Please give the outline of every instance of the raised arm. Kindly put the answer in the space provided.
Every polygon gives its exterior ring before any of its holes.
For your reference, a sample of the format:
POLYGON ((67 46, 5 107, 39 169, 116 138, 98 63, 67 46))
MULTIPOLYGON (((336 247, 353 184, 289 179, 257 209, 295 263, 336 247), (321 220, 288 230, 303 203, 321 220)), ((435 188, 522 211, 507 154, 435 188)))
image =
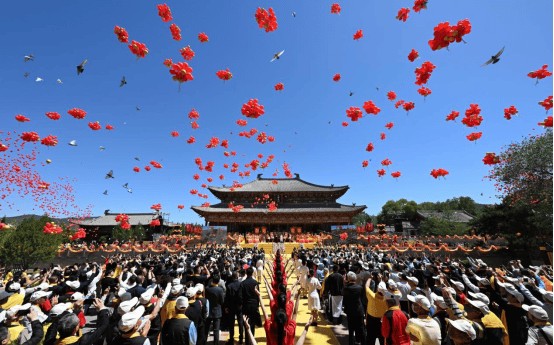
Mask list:
POLYGON ((292 316, 291 316, 294 321, 296 321, 296 318, 298 313, 299 303, 300 305, 299 300, 300 294, 298 293, 296 293, 295 298, 295 304, 292 316))
POLYGON ((304 328, 303 332, 298 339, 296 343, 296 345, 303 345, 307 335, 309 328, 313 321, 313 316, 311 316, 309 320, 306 324, 304 328))

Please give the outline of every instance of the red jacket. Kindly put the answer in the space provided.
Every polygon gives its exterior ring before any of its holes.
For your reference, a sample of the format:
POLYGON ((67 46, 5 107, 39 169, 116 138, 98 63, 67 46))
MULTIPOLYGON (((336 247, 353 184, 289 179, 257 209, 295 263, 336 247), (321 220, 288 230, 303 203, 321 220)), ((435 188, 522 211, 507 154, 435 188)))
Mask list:
POLYGON ((408 321, 406 314, 397 306, 389 308, 382 318, 382 322, 381 333, 385 340, 385 345, 410 345, 410 337, 405 331, 408 321), (389 321, 389 320, 392 320, 392 328, 389 321))

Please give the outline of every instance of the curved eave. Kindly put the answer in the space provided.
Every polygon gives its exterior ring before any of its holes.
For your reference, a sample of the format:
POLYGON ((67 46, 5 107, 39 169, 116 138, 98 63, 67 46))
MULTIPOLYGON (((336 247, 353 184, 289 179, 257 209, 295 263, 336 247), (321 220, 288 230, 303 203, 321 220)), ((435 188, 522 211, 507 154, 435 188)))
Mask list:
POLYGON ((279 208, 275 211, 268 211, 267 209, 255 208, 245 208, 238 212, 234 212, 231 208, 220 208, 208 207, 192 206, 191 209, 203 217, 215 214, 235 214, 239 216, 242 214, 303 214, 301 213, 310 214, 318 213, 335 214, 358 214, 368 207, 364 205, 358 206, 352 206, 340 205, 342 206, 338 208, 279 208))

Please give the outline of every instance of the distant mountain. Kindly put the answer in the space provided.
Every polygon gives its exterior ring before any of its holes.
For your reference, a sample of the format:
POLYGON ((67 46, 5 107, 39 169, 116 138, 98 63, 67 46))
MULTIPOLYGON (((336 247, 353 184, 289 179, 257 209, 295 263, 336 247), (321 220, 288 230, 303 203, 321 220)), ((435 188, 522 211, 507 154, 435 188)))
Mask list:
MULTIPOLYGON (((43 217, 44 216, 31 214, 25 214, 27 215, 22 215, 10 217, 5 217, 6 223, 8 224, 17 225, 19 224, 24 220, 29 218, 36 219, 43 217)), ((69 223, 69 218, 51 218, 53 221, 59 224, 65 224, 69 223)))

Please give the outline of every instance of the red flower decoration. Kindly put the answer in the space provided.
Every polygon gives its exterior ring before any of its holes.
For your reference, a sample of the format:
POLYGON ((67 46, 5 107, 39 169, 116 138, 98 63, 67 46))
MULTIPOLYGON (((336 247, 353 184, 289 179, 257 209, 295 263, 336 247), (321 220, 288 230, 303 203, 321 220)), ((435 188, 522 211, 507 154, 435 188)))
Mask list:
POLYGON ((151 167, 149 166, 145 166, 144 169, 145 171, 149 172, 151 169, 151 167))
POLYGON ((184 209, 184 205, 180 204, 176 207, 181 210, 184 209))
POLYGON ((193 80, 194 78, 192 74, 193 70, 186 62, 182 62, 178 63, 175 63, 171 66, 170 73, 173 76, 172 79, 181 83, 193 80))
POLYGON ((357 32, 353 35, 353 38, 354 40, 358 40, 363 37, 363 32, 360 28, 360 30, 355 31, 357 32))
POLYGON ((405 101, 403 100, 397 100, 399 101, 395 102, 395 108, 397 109, 405 103, 405 101))
POLYGON ((444 177, 450 173, 446 170, 441 168, 438 169, 433 169, 430 174, 432 176, 436 179, 439 177, 444 177))
POLYGON ((381 165, 386 166, 392 165, 392 161, 389 161, 391 160, 387 158, 385 159, 381 162, 381 165))
POLYGON ((224 141, 223 139, 220 146, 226 148, 230 147, 229 146, 228 141, 226 138, 224 141))
POLYGON ((275 201, 271 201, 268 205, 268 210, 271 212, 273 212, 277 210, 277 203, 276 205, 275 201))
POLYGON ((402 105, 405 111, 406 110, 408 112, 413 109, 415 108, 415 104, 412 102, 406 102, 402 105))
POLYGON ((188 118, 192 120, 196 120, 199 119, 199 115, 200 116, 197 110, 193 108, 188 114, 188 118))
POLYGON ((362 118, 363 114, 360 108, 351 106, 350 108, 346 110, 346 116, 350 118, 352 122, 355 122, 362 118))
POLYGON ((505 119, 510 120, 512 116, 515 116, 518 112, 518 110, 513 105, 508 108, 505 108, 504 111, 504 118, 507 118, 505 119))
POLYGON ((261 29, 265 29, 266 32, 270 32, 275 31, 278 27, 277 19, 274 12, 272 8, 269 8, 269 10, 265 10, 264 8, 257 8, 255 15, 256 21, 261 29))
POLYGON ((209 148, 214 148, 218 146, 220 142, 220 139, 216 137, 212 137, 209 142, 206 146, 206 148, 211 149, 209 148))
POLYGON ((528 75, 531 78, 536 78, 538 83, 538 80, 543 79, 547 77, 552 76, 552 73, 547 70, 548 66, 549 65, 543 65, 541 68, 535 71, 529 72, 528 75))
POLYGON ((409 8, 401 8, 398 12, 396 18, 397 19, 401 21, 406 22, 406 21, 408 18, 410 10, 409 8))
POLYGON ((387 96, 388 100, 392 101, 396 99, 397 96, 395 92, 393 91, 389 91, 387 94, 387 96))
POLYGON ((193 177, 194 180, 199 180, 200 176, 199 174, 194 174, 193 177))
POLYGON ((348 122, 344 121, 343 120, 342 125, 344 127, 346 127, 350 124, 348 122))
POLYGON ((346 241, 348 237, 348 234, 345 232, 344 232, 339 235, 339 236, 342 241, 346 241))
POLYGON ((282 91, 284 88, 284 84, 282 83, 277 83, 274 87, 275 90, 278 91, 282 91))
POLYGON ((247 125, 247 121, 243 119, 240 119, 236 121, 236 124, 240 126, 245 126, 247 125))
POLYGON ((399 178, 401 176, 401 172, 399 171, 395 171, 397 172, 392 172, 391 175, 393 178, 399 178))
POLYGON ((181 36, 181 30, 178 25, 177 25, 174 23, 172 23, 169 28, 173 39, 177 41, 180 41, 182 37, 181 36))
POLYGON ((551 108, 552 110, 553 104, 553 95, 547 97, 547 98, 540 102, 537 103, 542 106, 546 111, 547 113, 551 108))
POLYGON ((378 169, 380 170, 377 170, 378 177, 381 177, 385 175, 386 173, 387 172, 383 169, 378 169))
POLYGON ((427 4, 428 0, 415 0, 413 8, 414 12, 419 12, 423 9, 425 9, 427 8, 427 4))
POLYGON ((470 108, 468 108, 465 112, 465 116, 462 120, 462 123, 468 127, 475 127, 479 126, 482 122, 483 118, 480 114, 481 110, 478 104, 470 104, 470 108))
POLYGON ((136 166, 134 168, 133 166, 133 171, 137 173, 141 172, 140 171, 140 168, 136 166))
POLYGON ((386 134, 384 133, 380 133, 380 140, 385 140, 386 138, 386 134))
POLYGON ((434 35, 433 39, 428 41, 429 46, 433 50, 438 50, 449 46, 450 43, 455 42, 459 42, 463 41, 463 36, 471 32, 471 23, 466 19, 460 21, 454 26, 450 26, 449 22, 444 22, 437 25, 434 29, 434 35))
POLYGON ((198 40, 202 43, 204 43, 209 41, 209 37, 203 32, 198 34, 198 40))
POLYGON ((448 116, 447 114, 446 121, 453 121, 461 114, 457 111, 452 111, 448 116))
POLYGON ((88 125, 90 129, 91 127, 91 129, 96 131, 101 129, 102 128, 99 122, 97 121, 95 122, 89 122, 88 125))
POLYGON ((232 79, 233 76, 229 69, 225 69, 227 70, 220 70, 216 72, 216 74, 219 79, 227 81, 228 80, 232 79))
POLYGON ((250 99, 248 102, 244 103, 241 109, 242 114, 247 117, 250 118, 257 118, 264 114, 265 113, 264 108, 264 106, 259 104, 257 99, 250 99))
POLYGON ((470 141, 475 141, 481 138, 482 136, 482 132, 473 132, 466 136, 466 138, 470 141))
POLYGON ((161 169, 162 167, 163 166, 159 163, 155 161, 150 161, 150 166, 151 164, 154 168, 161 169))
POLYGON ((183 58, 188 61, 192 60, 194 58, 195 54, 195 52, 189 47, 191 46, 188 46, 181 49, 180 48, 180 53, 183 58))
POLYGON ((41 144, 47 146, 55 146, 58 144, 58 140, 56 136, 52 135, 48 135, 41 140, 41 144))
POLYGON ((131 52, 139 58, 144 58, 149 52, 149 51, 145 44, 140 42, 136 41, 133 40, 129 46, 128 46, 131 52))
POLYGON ((365 159, 362 163, 362 167, 365 168, 368 166, 369 162, 366 160, 365 159))
POLYGON ((162 206, 159 202, 158 204, 154 204, 149 208, 153 210, 160 211, 162 208, 162 206))
POLYGON ((553 116, 549 116, 542 122, 541 122, 537 124, 546 128, 552 128, 553 126, 553 116))
POLYGON ((394 127, 394 123, 392 122, 390 122, 386 124, 385 127, 390 130, 391 129, 394 127))
POLYGON ((15 116, 15 119, 20 122, 29 122, 30 120, 30 119, 23 115, 19 114, 15 116))
POLYGON ((156 227, 161 225, 160 220, 158 219, 154 219, 150 222, 150 226, 152 227, 156 227))
POLYGON ((128 34, 125 28, 119 27, 120 26, 115 26, 114 28, 114 32, 117 36, 117 39, 122 43, 128 43, 128 34))
POLYGON ((10 147, 4 144, 0 143, 0 152, 4 152, 8 150, 9 148, 10 147))
POLYGON ((64 231, 63 230, 59 225, 57 225, 53 222, 47 222, 43 228, 43 232, 46 234, 60 234, 64 231))
POLYGON ((61 116, 59 113, 55 112, 46 112, 46 114, 45 114, 49 119, 54 120, 58 120, 62 117, 61 116))
POLYGON ((370 144, 369 142, 366 148, 366 151, 371 152, 374 150, 374 146, 373 143, 370 142, 370 144))
POLYGON ((408 60, 411 62, 412 62, 419 57, 419 52, 414 49, 412 49, 408 56, 408 60))
POLYGON ((169 134, 173 137, 178 137, 180 135, 178 131, 173 131, 169 134))
POLYGON ((433 92, 428 88, 423 86, 418 89, 418 93, 424 97, 424 98, 431 94, 433 92))
POLYGON ((172 59, 170 58, 166 58, 163 63, 166 67, 170 68, 173 63, 172 59))
POLYGON ((34 132, 23 132, 20 137, 23 141, 30 142, 36 142, 40 140, 38 133, 34 132))
POLYGON ((334 14, 340 14, 341 10, 341 6, 337 3, 333 3, 331 6, 331 13, 334 14))
POLYGON ((491 152, 487 152, 482 160, 485 165, 492 165, 497 164, 500 162, 500 158, 496 156, 496 154, 491 152))
POLYGON ((173 19, 172 16, 171 11, 168 5, 166 4, 159 4, 158 6, 157 4, 158 14, 163 22, 168 22, 172 20, 173 19))
POLYGON ((337 82, 340 81, 341 77, 342 76, 338 73, 333 76, 333 81, 337 82))
POLYGON ((370 100, 368 101, 366 101, 363 105, 363 107, 366 113, 369 114, 377 115, 381 110, 370 100))
POLYGON ((76 119, 84 119, 87 113, 83 110, 78 108, 74 108, 69 110, 68 109, 68 114, 75 118, 76 119))
POLYGON ((106 131, 107 130, 113 130, 114 128, 112 125, 108 124, 105 126, 106 131))
POLYGON ((435 65, 428 61, 425 61, 421 66, 421 67, 415 69, 416 79, 415 84, 418 85, 423 85, 427 83, 433 71, 436 67, 435 65))

